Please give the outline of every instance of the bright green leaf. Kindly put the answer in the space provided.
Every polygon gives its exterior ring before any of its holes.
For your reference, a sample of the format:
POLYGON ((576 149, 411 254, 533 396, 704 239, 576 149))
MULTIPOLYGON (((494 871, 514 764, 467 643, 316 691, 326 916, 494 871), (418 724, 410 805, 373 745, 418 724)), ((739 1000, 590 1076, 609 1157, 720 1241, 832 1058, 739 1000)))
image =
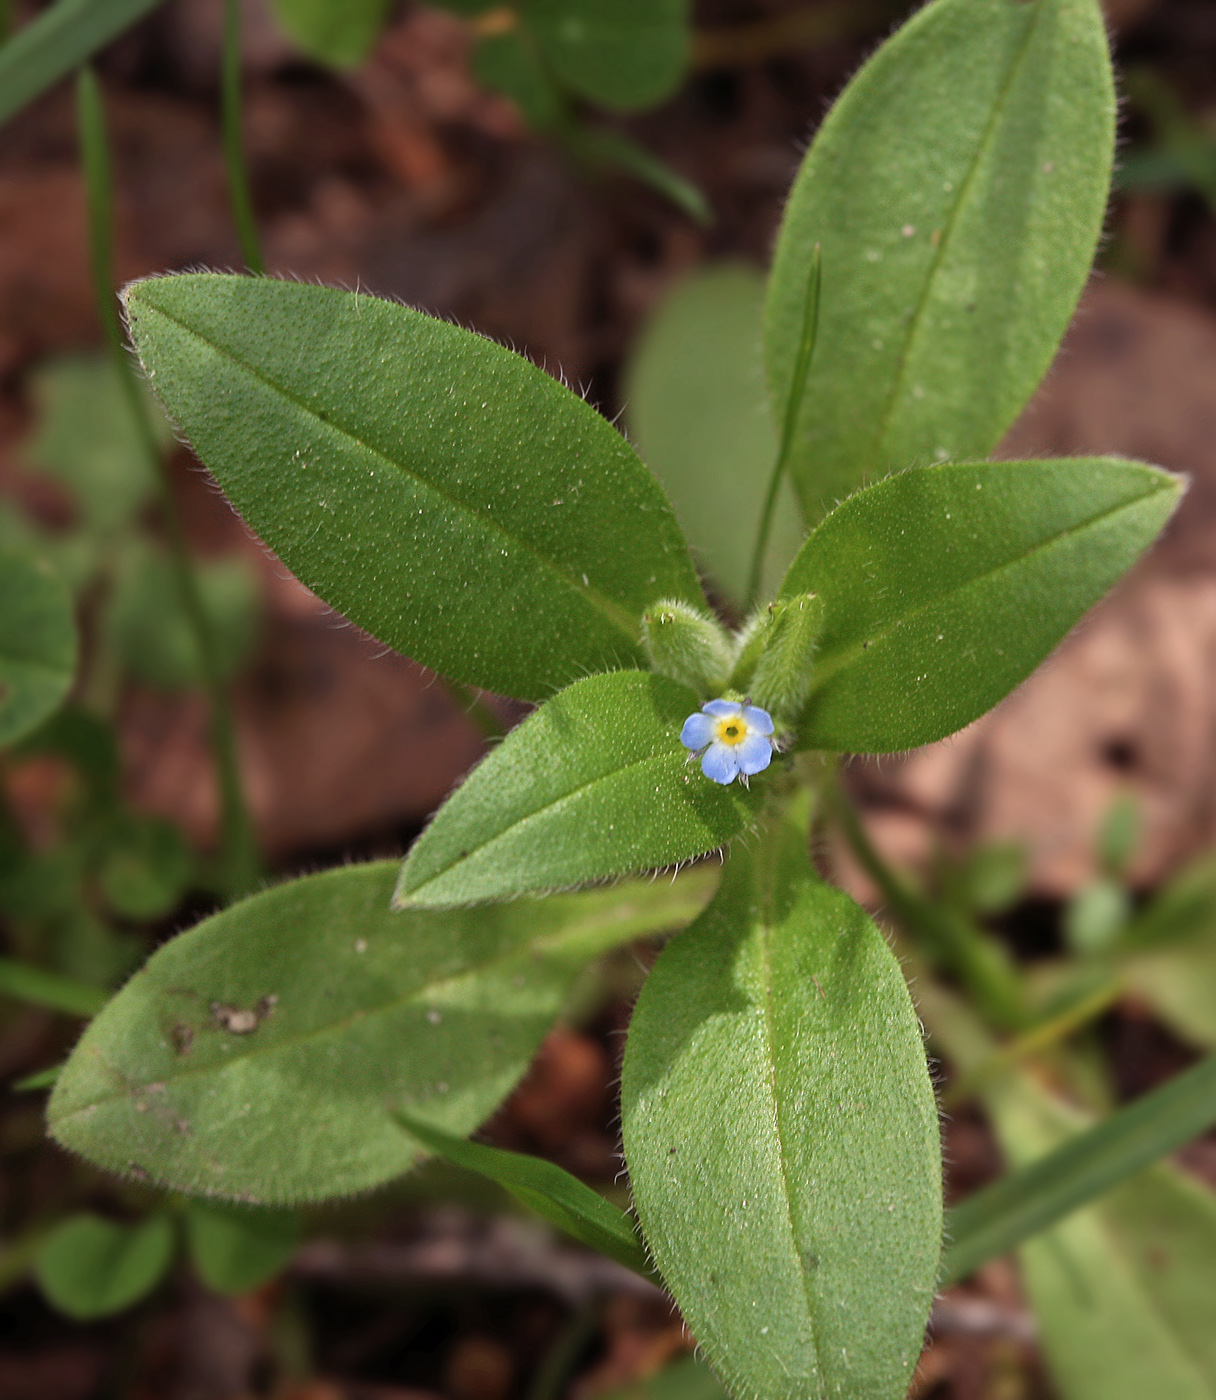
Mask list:
POLYGON ((689 44, 689 0, 521 0, 521 11, 553 73, 578 94, 607 107, 629 109, 653 105, 674 91, 687 67, 689 44))
POLYGON ((79 1321, 107 1316, 122 1311, 148 1294, 166 1273, 174 1252, 174 1231, 170 1219, 159 1214, 136 1226, 127 1226, 107 1221, 89 1212, 68 1217, 43 1241, 35 1260, 35 1272, 44 1294, 58 1310, 79 1321))
POLYGON ((0 124, 7 121, 48 87, 65 76, 156 7, 160 0, 58 0, 17 32, 0 50, 0 124))
MULTIPOLYGON (((51 472, 70 488, 86 525, 97 534, 106 534, 130 522, 156 494, 156 482, 148 464, 146 447, 112 360, 103 356, 62 358, 43 367, 32 380, 37 427, 24 449, 24 456, 36 467, 51 472)), ((148 418, 163 446, 171 437, 168 423, 148 394, 148 418)))
POLYGON ((814 874, 801 835, 787 831, 771 869, 759 871, 759 857, 734 853, 723 888, 705 915, 664 950, 642 991, 627 1041, 622 1088, 624 1146, 638 1214, 655 1261, 706 1357, 735 1393, 775 1400, 842 1395, 887 1400, 903 1395, 920 1350, 938 1266, 941 1194, 937 1112, 915 1012, 895 957, 865 912, 814 874))
POLYGON ((652 1274, 631 1217, 565 1170, 547 1160, 454 1137, 439 1130, 413 1114, 400 1113, 399 1118, 406 1130, 430 1151, 463 1168, 480 1174, 497 1183, 536 1213, 590 1247, 645 1276, 652 1274))
POLYGON ((937 740, 975 719, 1020 683, 1150 544, 1168 518, 1184 489, 1181 479, 1142 464, 1112 458, 945 464, 897 474, 852 496, 820 523, 800 552, 782 586, 782 597, 817 592, 826 606, 815 675, 799 738, 801 746, 869 752, 894 751, 937 740))
POLYGON ((691 690, 662 676, 638 672, 616 672, 579 681, 542 706, 492 751, 449 798, 408 854, 395 897, 401 906, 446 907, 559 888, 686 861, 721 847, 752 825, 765 782, 759 777, 750 792, 739 785, 721 786, 705 778, 678 740, 683 721, 701 705, 691 690))
POLYGON ((110 1170, 134 1174, 185 1192, 274 1205, 364 1191, 408 1169, 418 1152, 392 1116, 398 1108, 424 1108, 428 1119, 459 1135, 476 1129, 513 1087, 556 1017, 572 980, 591 958, 608 947, 684 922, 704 901, 704 883, 651 884, 460 913, 394 913, 389 908, 396 862, 330 871, 286 884, 237 903, 163 946, 91 1024, 65 1068, 47 1109, 51 1133, 63 1145, 110 1170))
POLYGON ((392 0, 271 0, 271 7, 284 32, 310 57, 328 65, 347 66, 359 63, 374 45, 392 8, 392 0))
POLYGON ((0 551, 0 596, 5 600, 0 622, 0 744, 9 745, 37 727, 62 703, 73 681, 77 656, 77 636, 72 601, 64 582, 44 559, 32 552, 18 549, 0 551))
MULTIPOLYGON (((741 608, 746 602, 749 567, 766 489, 778 448, 763 383, 760 336, 764 278, 747 264, 713 266, 686 279, 662 302, 644 330, 627 367, 624 393, 627 420, 642 454, 667 491, 691 545, 722 593, 741 608)), ((801 512, 788 480, 778 501, 764 594, 770 597, 803 536, 801 512)))
POLYGON ((0 957, 0 995, 29 1004, 45 1007, 68 1015, 89 1018, 96 1014, 106 1003, 108 996, 103 989, 13 958, 0 957))
POLYGON ((1036 387, 1069 321, 1088 274, 1106 205, 1113 150, 1115 103, 1103 18, 1097 0, 935 0, 917 13, 862 69, 824 123, 796 179, 780 235, 767 305, 766 354, 770 389, 778 422, 789 396, 810 258, 821 243, 823 267, 819 338, 801 406, 792 472, 810 518, 876 474, 936 460, 988 455, 1036 387))
POLYGON ((247 1293, 281 1272, 289 1262, 299 1242, 300 1228, 298 1217, 290 1212, 193 1201, 189 1203, 186 1213, 186 1236, 191 1259, 202 1281, 215 1292, 226 1295, 247 1293))
POLYGON ((701 591, 675 519, 661 491, 621 436, 583 401, 520 356, 450 324, 365 295, 286 282, 200 274, 135 282, 125 292, 133 338, 158 393, 245 518, 311 589, 382 641, 458 680, 524 698, 541 699, 582 673, 638 663, 638 621, 646 604, 668 595, 703 606, 701 591))

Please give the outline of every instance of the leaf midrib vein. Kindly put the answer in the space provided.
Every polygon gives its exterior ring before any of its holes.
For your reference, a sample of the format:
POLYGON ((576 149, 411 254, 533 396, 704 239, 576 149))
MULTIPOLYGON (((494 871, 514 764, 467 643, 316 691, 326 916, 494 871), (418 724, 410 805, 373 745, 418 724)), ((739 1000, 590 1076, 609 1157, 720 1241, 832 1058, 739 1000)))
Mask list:
POLYGON ((493 517, 475 508, 364 440, 355 432, 332 418, 322 416, 310 405, 248 361, 150 301, 143 304, 207 347, 214 353, 285 399, 323 428, 332 431, 441 500, 528 555, 545 570, 556 576, 579 597, 585 599, 635 646, 638 636, 637 626, 624 608, 594 587, 587 585, 564 565, 540 552, 537 547, 509 530, 493 517))
POLYGON ((1019 51, 1010 66, 1003 85, 944 227, 908 327, 884 407, 878 416, 870 463, 880 467, 885 463, 880 454, 891 424, 909 370, 913 347, 918 337, 930 300, 930 295, 949 251, 961 216, 988 150, 992 134, 1003 114, 1013 88, 1025 62, 1046 4, 1045 0, 1035 8, 1019 51))

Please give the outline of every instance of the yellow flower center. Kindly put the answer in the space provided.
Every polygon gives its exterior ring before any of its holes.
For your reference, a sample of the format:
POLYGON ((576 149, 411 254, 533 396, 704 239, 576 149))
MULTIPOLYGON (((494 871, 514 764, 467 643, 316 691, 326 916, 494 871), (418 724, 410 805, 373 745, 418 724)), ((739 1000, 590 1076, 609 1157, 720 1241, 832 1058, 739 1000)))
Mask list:
POLYGON ((716 730, 716 741, 729 745, 739 745, 747 736, 748 730, 745 722, 741 716, 728 716, 717 721, 716 730))

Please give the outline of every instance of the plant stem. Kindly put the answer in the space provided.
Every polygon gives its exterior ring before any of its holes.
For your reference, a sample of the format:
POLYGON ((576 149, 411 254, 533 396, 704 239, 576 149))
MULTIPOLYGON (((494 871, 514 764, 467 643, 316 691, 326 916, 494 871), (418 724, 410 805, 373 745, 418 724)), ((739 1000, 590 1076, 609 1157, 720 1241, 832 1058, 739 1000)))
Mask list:
POLYGON ((746 597, 748 610, 755 606, 759 592, 774 512, 782 480, 792 447, 818 330, 822 268, 821 245, 815 244, 808 274, 799 345, 787 398, 779 448, 765 496, 748 578, 746 597))
POLYGON ((253 210, 249 178, 244 156, 242 112, 240 0, 225 0, 221 95, 223 148, 232 214, 246 266, 255 275, 265 275, 265 265, 253 210))
POLYGON ((198 648, 210 713, 210 735, 220 794, 222 858, 220 878, 224 892, 230 895, 247 892, 257 880, 259 861, 253 830, 241 787, 232 714, 226 689, 221 681, 212 627, 203 605, 166 462, 158 445, 143 390, 125 345, 112 286, 113 185, 101 92, 91 67, 80 68, 77 83, 77 111, 80 145, 87 189, 91 267, 98 310, 115 368, 150 468, 158 483, 161 510, 170 549, 170 556, 180 598, 198 648))

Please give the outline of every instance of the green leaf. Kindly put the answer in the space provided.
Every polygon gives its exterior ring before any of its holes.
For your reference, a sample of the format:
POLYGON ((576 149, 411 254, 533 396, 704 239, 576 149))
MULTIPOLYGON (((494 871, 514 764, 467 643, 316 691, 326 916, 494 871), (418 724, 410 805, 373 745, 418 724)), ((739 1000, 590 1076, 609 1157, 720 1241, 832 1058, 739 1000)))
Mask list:
POLYGON ((558 133, 568 153, 596 174, 623 172, 642 182, 671 202, 697 224, 706 228, 714 222, 714 215, 702 190, 641 144, 619 131, 602 127, 594 127, 573 121, 565 124, 558 133))
POLYGON ((18 31, 7 43, 0 47, 0 124, 7 121, 47 88, 66 75, 156 7, 159 0, 59 0, 18 31))
MULTIPOLYGON (((37 427, 22 452, 33 466, 51 472, 72 490, 85 525, 96 534, 107 534, 133 520, 157 492, 139 425, 134 419, 113 361, 103 355, 59 359, 42 368, 32 380, 37 427)), ((170 427, 148 393, 149 421, 163 446, 171 440, 170 427)))
POLYGON ((920 1350, 938 1267, 941 1195, 937 1113, 917 1020, 895 956, 864 911, 816 877, 799 834, 787 831, 767 872, 749 855, 733 854, 722 890, 705 915, 664 950, 642 991, 627 1041, 622 1088, 624 1146, 637 1208, 647 1243, 702 1350, 733 1392, 775 1400, 842 1395, 891 1399, 904 1393, 920 1350))
POLYGON ((703 776, 679 741, 682 722, 701 705, 692 691, 665 677, 639 672, 617 672, 581 680, 545 704, 506 737, 452 794, 408 854, 395 897, 400 906, 447 907, 559 888, 686 861, 724 846, 753 822, 765 780, 761 778, 751 792, 733 784, 724 788, 703 776))
POLYGON ((674 517, 660 490, 621 436, 583 401, 519 355, 444 322, 365 295, 291 283, 202 274, 137 281, 125 293, 133 339, 159 395, 245 518, 311 589, 382 641, 456 679, 520 698, 539 699, 583 673, 639 663, 638 620, 648 602, 673 596, 703 607, 701 590, 674 517))
POLYGON ((940 739, 975 719, 1020 683, 1150 544, 1182 495, 1183 480, 1151 467, 1110 457, 1040 461, 945 464, 902 473, 859 492, 833 511, 808 538, 782 586, 782 597, 818 592, 826 608, 815 676, 799 737, 800 746, 870 752, 899 750, 940 739))
POLYGON ((221 1205, 216 1203, 191 1201, 186 1211, 186 1236, 191 1259, 200 1278, 210 1289, 225 1296, 248 1293, 281 1272, 290 1261, 299 1242, 300 1228, 298 1217, 291 1212, 221 1205))
POLYGON ((690 1355, 675 1362, 653 1375, 636 1381, 602 1396, 600 1400, 727 1400, 726 1392, 708 1366, 690 1355))
POLYGON ((9 1087, 16 1093, 33 1092, 51 1088, 56 1083, 62 1068, 62 1064, 56 1064, 40 1071, 35 1072, 11 1083, 9 1087))
MULTIPOLYGON (((1021 1250, 1022 1275, 1038 1322, 1041 1344, 1064 1400, 1139 1400, 1146 1395, 1168 1396, 1170 1400, 1209 1400, 1216 1391, 1216 1351, 1209 1304, 1216 1291, 1216 1198, 1166 1165, 1146 1170, 1099 1204, 1077 1212, 1051 1231, 1030 1241, 1021 1250)), ((1003 1147, 1017 1166, 1056 1148, 1085 1123, 1079 1116, 1024 1077, 988 1098, 1003 1147)))
POLYGON ((40 725, 63 701, 73 682, 77 658, 77 637, 72 600, 65 584, 47 562, 34 552, 18 549, 0 550, 0 595, 5 601, 0 623, 0 744, 9 745, 40 725))
POLYGON ((90 1018, 107 1003, 108 995, 103 989, 13 958, 0 957, 0 995, 74 1016, 90 1018))
MULTIPOLYGON (((738 607, 745 606, 751 550, 757 533, 766 488, 778 447, 764 391, 760 339, 764 279, 750 264, 726 263, 692 274, 661 303, 637 341, 626 371, 624 396, 628 423, 643 456, 667 491, 691 545, 722 593, 738 607)), ((801 513, 788 480, 779 498, 763 596, 771 596, 803 536, 801 513)))
POLYGON ((523 1204, 581 1242, 646 1277, 652 1273, 631 1217, 579 1180, 552 1162, 522 1153, 512 1152, 454 1137, 430 1125, 416 1115, 401 1113, 398 1117, 404 1128, 430 1151, 463 1168, 480 1174, 500 1185, 523 1204))
POLYGON ((493 33, 481 37, 473 54, 473 72, 479 83, 510 98, 530 126, 537 130, 549 130, 559 127, 567 118, 566 101, 554 85, 527 33, 517 29, 503 33, 493 33))
POLYGON ((48 1107, 49 1128, 58 1142, 103 1167, 191 1193, 275 1205, 364 1191, 408 1169, 419 1153, 393 1117, 401 1107, 424 1108, 428 1119, 457 1134, 476 1129, 513 1087, 551 1026, 577 973, 599 951, 685 921, 704 902, 704 882, 646 885, 461 913, 393 913, 389 908, 396 862, 330 871, 286 884, 237 903, 163 946, 90 1025, 65 1068, 48 1107))
POLYGON ((44 1294, 57 1309, 72 1318, 83 1321, 118 1313, 147 1295, 164 1276, 172 1260, 175 1241, 172 1223, 166 1216, 156 1215, 134 1227, 117 1224, 90 1213, 79 1213, 63 1221, 42 1243, 35 1260, 35 1272, 44 1294))
POLYGON ((1173 1032, 1194 1045, 1216 1050, 1216 938, 1172 948, 1130 960, 1122 968, 1126 982, 1173 1032))
POLYGON ((626 110, 654 105, 672 92, 679 83, 689 60, 689 0, 521 0, 521 11, 544 56, 558 78, 578 94, 604 106, 626 110))
POLYGON ((811 519, 875 474, 935 460, 988 455, 1047 369, 1085 282, 1104 217, 1113 151, 1115 102, 1102 15, 1096 0, 935 0, 917 13, 860 71, 824 123, 795 182, 780 234, 768 298, 765 339, 769 386, 778 422, 790 393, 808 270, 815 246, 822 244, 823 270, 819 338, 801 406, 792 473, 811 519))
POLYGON ((392 8, 392 0, 310 0, 271 0, 271 7, 284 32, 311 58, 330 66, 349 66, 359 63, 373 47, 392 8))
POLYGON ((964 1200, 948 1214, 945 1235, 950 1244, 943 1263, 942 1287, 964 1278, 982 1264, 1012 1248, 1206 1131, 1216 1120, 1216 1056, 1210 1057, 1078 1135, 1069 1138, 1047 1155, 964 1200))
POLYGON ((157 919, 172 913, 184 896, 195 873, 194 858, 179 828, 164 819, 140 814, 126 813, 117 819, 107 837, 107 847, 98 873, 101 890, 110 909, 123 918, 140 921, 157 919))

